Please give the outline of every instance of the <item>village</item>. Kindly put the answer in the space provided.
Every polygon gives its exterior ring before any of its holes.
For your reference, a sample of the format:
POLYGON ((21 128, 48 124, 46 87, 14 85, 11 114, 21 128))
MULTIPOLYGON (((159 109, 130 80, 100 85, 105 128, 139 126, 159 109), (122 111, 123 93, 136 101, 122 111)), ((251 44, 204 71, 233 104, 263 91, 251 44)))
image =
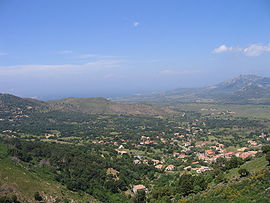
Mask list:
MULTIPOLYGON (((141 136, 141 140, 137 143, 131 143, 135 148, 139 149, 143 146, 153 147, 158 146, 161 144, 165 146, 170 145, 179 148, 170 154, 160 156, 160 159, 151 159, 151 154, 144 153, 145 156, 139 154, 143 154, 138 149, 138 154, 135 155, 133 163, 136 164, 152 165, 162 173, 167 173, 182 174, 187 172, 193 174, 198 174, 203 173, 212 169, 211 164, 215 162, 219 158, 230 159, 235 156, 243 159, 244 160, 255 157, 258 153, 262 153, 261 146, 263 146, 256 141, 252 140, 247 140, 244 147, 235 148, 234 150, 226 149, 224 145, 218 142, 202 141, 196 136, 205 130, 194 126, 193 127, 184 129, 180 127, 177 128, 185 131, 186 131, 186 134, 177 132, 172 135, 172 137, 163 138, 163 136, 157 136, 152 139, 149 137, 141 136)), ((128 140, 121 140, 123 141, 116 150, 119 155, 135 154, 131 150, 125 148, 128 144, 128 140)), ((145 185, 142 184, 133 186, 133 192, 135 193, 139 190, 143 190, 147 192, 148 188, 145 185)), ((269 142, 270 138, 267 134, 261 133, 258 138, 269 142)), ((117 142, 114 142, 114 145, 118 146, 117 142)), ((164 135, 164 131, 160 134, 164 135)), ((98 143, 104 143, 103 141, 98 143)))
MULTIPOLYGON (((151 132, 151 136, 147 136, 147 133, 138 137, 135 133, 131 139, 124 139, 125 136, 117 136, 125 133, 121 131, 114 136, 97 136, 93 138, 89 138, 92 144, 113 145, 117 153, 121 156, 128 155, 133 157, 133 164, 139 164, 152 165, 161 172, 178 172, 189 171, 198 173, 202 173, 211 169, 211 163, 215 162, 218 158, 224 158, 229 159, 234 156, 244 159, 255 157, 257 153, 260 153, 261 144, 270 142, 270 136, 262 132, 251 139, 249 136, 243 136, 238 147, 225 146, 221 138, 219 143, 217 140, 214 141, 208 138, 217 136, 212 129, 207 128, 206 122, 200 118, 193 119, 195 120, 182 122, 182 126, 172 125, 168 127, 172 128, 166 131, 159 131, 151 132)), ((63 143, 76 140, 81 140, 81 136, 71 138, 67 136, 61 136, 61 131, 57 130, 49 130, 40 138, 44 141, 53 141, 63 143)), ((11 114, 5 118, 0 118, 0 121, 12 123, 19 119, 29 119, 29 111, 34 108, 28 105, 24 111, 19 108, 13 110, 11 114)), ((15 137, 19 137, 24 133, 19 133, 12 129, 3 129, 1 133, 15 137)), ((235 112, 227 111, 225 112, 217 112, 218 115, 233 114, 235 112)), ((216 112, 216 109, 211 108, 209 109, 201 109, 201 111, 207 111, 216 112)), ((212 116, 216 114, 212 113, 209 115, 212 116)), ((39 136, 31 135, 34 137, 41 137, 39 136)), ((185 112, 181 117, 185 116, 185 112)))
MULTIPOLYGON (((253 124, 247 124, 240 119, 236 120, 237 124, 231 123, 225 127, 219 125, 219 122, 214 123, 210 119, 215 116, 233 118, 234 113, 230 111, 223 112, 218 112, 214 109, 210 109, 211 113, 204 116, 198 116, 191 113, 193 117, 189 118, 189 112, 185 112, 177 118, 169 119, 164 119, 152 117, 145 117, 139 118, 137 126, 130 127, 129 119, 134 120, 132 116, 123 118, 126 123, 125 128, 117 126, 124 120, 119 120, 119 116, 113 115, 107 115, 106 120, 102 117, 97 115, 90 120, 79 123, 72 121, 64 121, 66 125, 73 126, 73 123, 81 126, 80 131, 76 131, 72 134, 64 128, 53 128, 42 131, 40 135, 16 129, 15 124, 22 121, 29 122, 35 115, 30 114, 32 107, 28 106, 26 110, 16 109, 6 116, 4 111, 0 121, 2 123, 1 136, 7 136, 29 140, 39 140, 43 142, 54 142, 64 144, 71 144, 97 146, 101 146, 104 150, 108 147, 114 149, 114 152, 120 157, 128 156, 132 159, 134 165, 141 165, 152 166, 158 174, 172 174, 179 175, 187 173, 195 175, 204 173, 213 170, 212 166, 217 160, 222 158, 228 160, 235 156, 245 160, 251 159, 261 153, 261 146, 270 142, 270 137, 269 133, 254 127, 253 124), (90 130, 93 122, 97 126, 106 121, 106 126, 101 125, 100 128, 95 127, 95 134, 92 134, 90 130)), ((138 184, 133 185, 132 193, 136 194, 140 190, 148 191, 149 189, 143 181, 138 184)), ((115 175, 115 180, 118 180, 117 174, 120 172, 113 168, 108 168, 106 173, 115 175)))

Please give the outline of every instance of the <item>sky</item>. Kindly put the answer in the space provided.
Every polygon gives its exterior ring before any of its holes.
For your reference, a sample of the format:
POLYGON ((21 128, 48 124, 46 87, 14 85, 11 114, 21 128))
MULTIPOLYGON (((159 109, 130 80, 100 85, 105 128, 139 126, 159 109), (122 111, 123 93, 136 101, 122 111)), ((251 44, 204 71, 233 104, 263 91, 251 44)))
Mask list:
POLYGON ((0 0, 0 92, 13 94, 23 97, 30 97, 47 100, 68 97, 115 97, 154 92, 186 87, 202 87, 212 85, 240 74, 253 74, 270 77, 270 0, 138 0, 12 0, 0 0))

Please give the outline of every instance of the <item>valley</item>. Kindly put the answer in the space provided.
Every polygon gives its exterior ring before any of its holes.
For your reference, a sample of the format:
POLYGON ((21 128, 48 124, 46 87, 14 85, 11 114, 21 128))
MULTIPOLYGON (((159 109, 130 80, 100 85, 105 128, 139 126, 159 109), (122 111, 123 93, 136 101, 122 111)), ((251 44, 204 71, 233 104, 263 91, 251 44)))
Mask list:
POLYGON ((264 0, 180 0, 167 1, 155 0, 117 1, 95 0, 0 0, 0 199, 0 203, 270 203, 270 5, 270 1, 264 0))
POLYGON ((268 105, 204 104, 187 103, 171 104, 125 104, 112 102, 108 99, 98 98, 68 98, 63 100, 46 102, 21 98, 11 95, 1 95, 0 100, 1 108, 0 115, 1 167, 0 174, 3 180, 9 180, 0 182, 2 190, 1 196, 6 199, 16 196, 18 202, 34 202, 36 191, 47 202, 183 202, 214 202, 216 197, 224 202, 228 200, 238 202, 241 198, 250 203, 254 197, 262 201, 267 203, 265 194, 257 193, 249 196, 242 193, 236 193, 232 188, 245 187, 247 191, 256 183, 258 187, 266 187, 268 183, 269 171, 267 156, 270 139, 270 117, 268 105), (35 187, 35 192, 29 189, 25 189, 12 178, 16 173, 22 175, 22 181, 44 182, 43 186, 50 183, 57 188, 54 192, 45 187, 35 187), (222 193, 223 187, 230 188, 228 194, 222 193), (248 175, 241 175, 240 169, 246 169, 248 175), (265 180, 257 179, 264 176, 265 180), (217 186, 220 190, 216 191, 217 186))

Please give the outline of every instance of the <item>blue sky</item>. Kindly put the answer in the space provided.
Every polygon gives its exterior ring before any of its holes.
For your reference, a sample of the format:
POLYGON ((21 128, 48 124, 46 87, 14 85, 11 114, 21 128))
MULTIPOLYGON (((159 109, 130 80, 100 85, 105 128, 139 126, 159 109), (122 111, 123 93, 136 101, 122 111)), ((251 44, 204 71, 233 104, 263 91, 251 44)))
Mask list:
POLYGON ((102 96, 107 97, 122 96, 183 87, 198 87, 211 85, 239 74, 256 74, 270 77, 270 0, 264 0, 161 0, 55 0, 0 0, 0 92, 6 92, 25 97, 36 97, 42 99, 49 99, 70 96, 102 96))

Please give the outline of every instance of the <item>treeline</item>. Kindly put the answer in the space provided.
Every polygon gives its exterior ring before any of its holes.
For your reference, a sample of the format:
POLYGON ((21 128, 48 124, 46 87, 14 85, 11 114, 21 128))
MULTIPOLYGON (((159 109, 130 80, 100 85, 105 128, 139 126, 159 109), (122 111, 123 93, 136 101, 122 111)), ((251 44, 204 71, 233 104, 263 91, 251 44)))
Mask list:
POLYGON ((207 128, 207 129, 224 128, 233 128, 235 127, 240 128, 244 128, 255 129, 268 127, 261 121, 257 120, 251 120, 247 118, 242 117, 240 118, 223 119, 211 118, 206 118, 205 121, 207 128))

